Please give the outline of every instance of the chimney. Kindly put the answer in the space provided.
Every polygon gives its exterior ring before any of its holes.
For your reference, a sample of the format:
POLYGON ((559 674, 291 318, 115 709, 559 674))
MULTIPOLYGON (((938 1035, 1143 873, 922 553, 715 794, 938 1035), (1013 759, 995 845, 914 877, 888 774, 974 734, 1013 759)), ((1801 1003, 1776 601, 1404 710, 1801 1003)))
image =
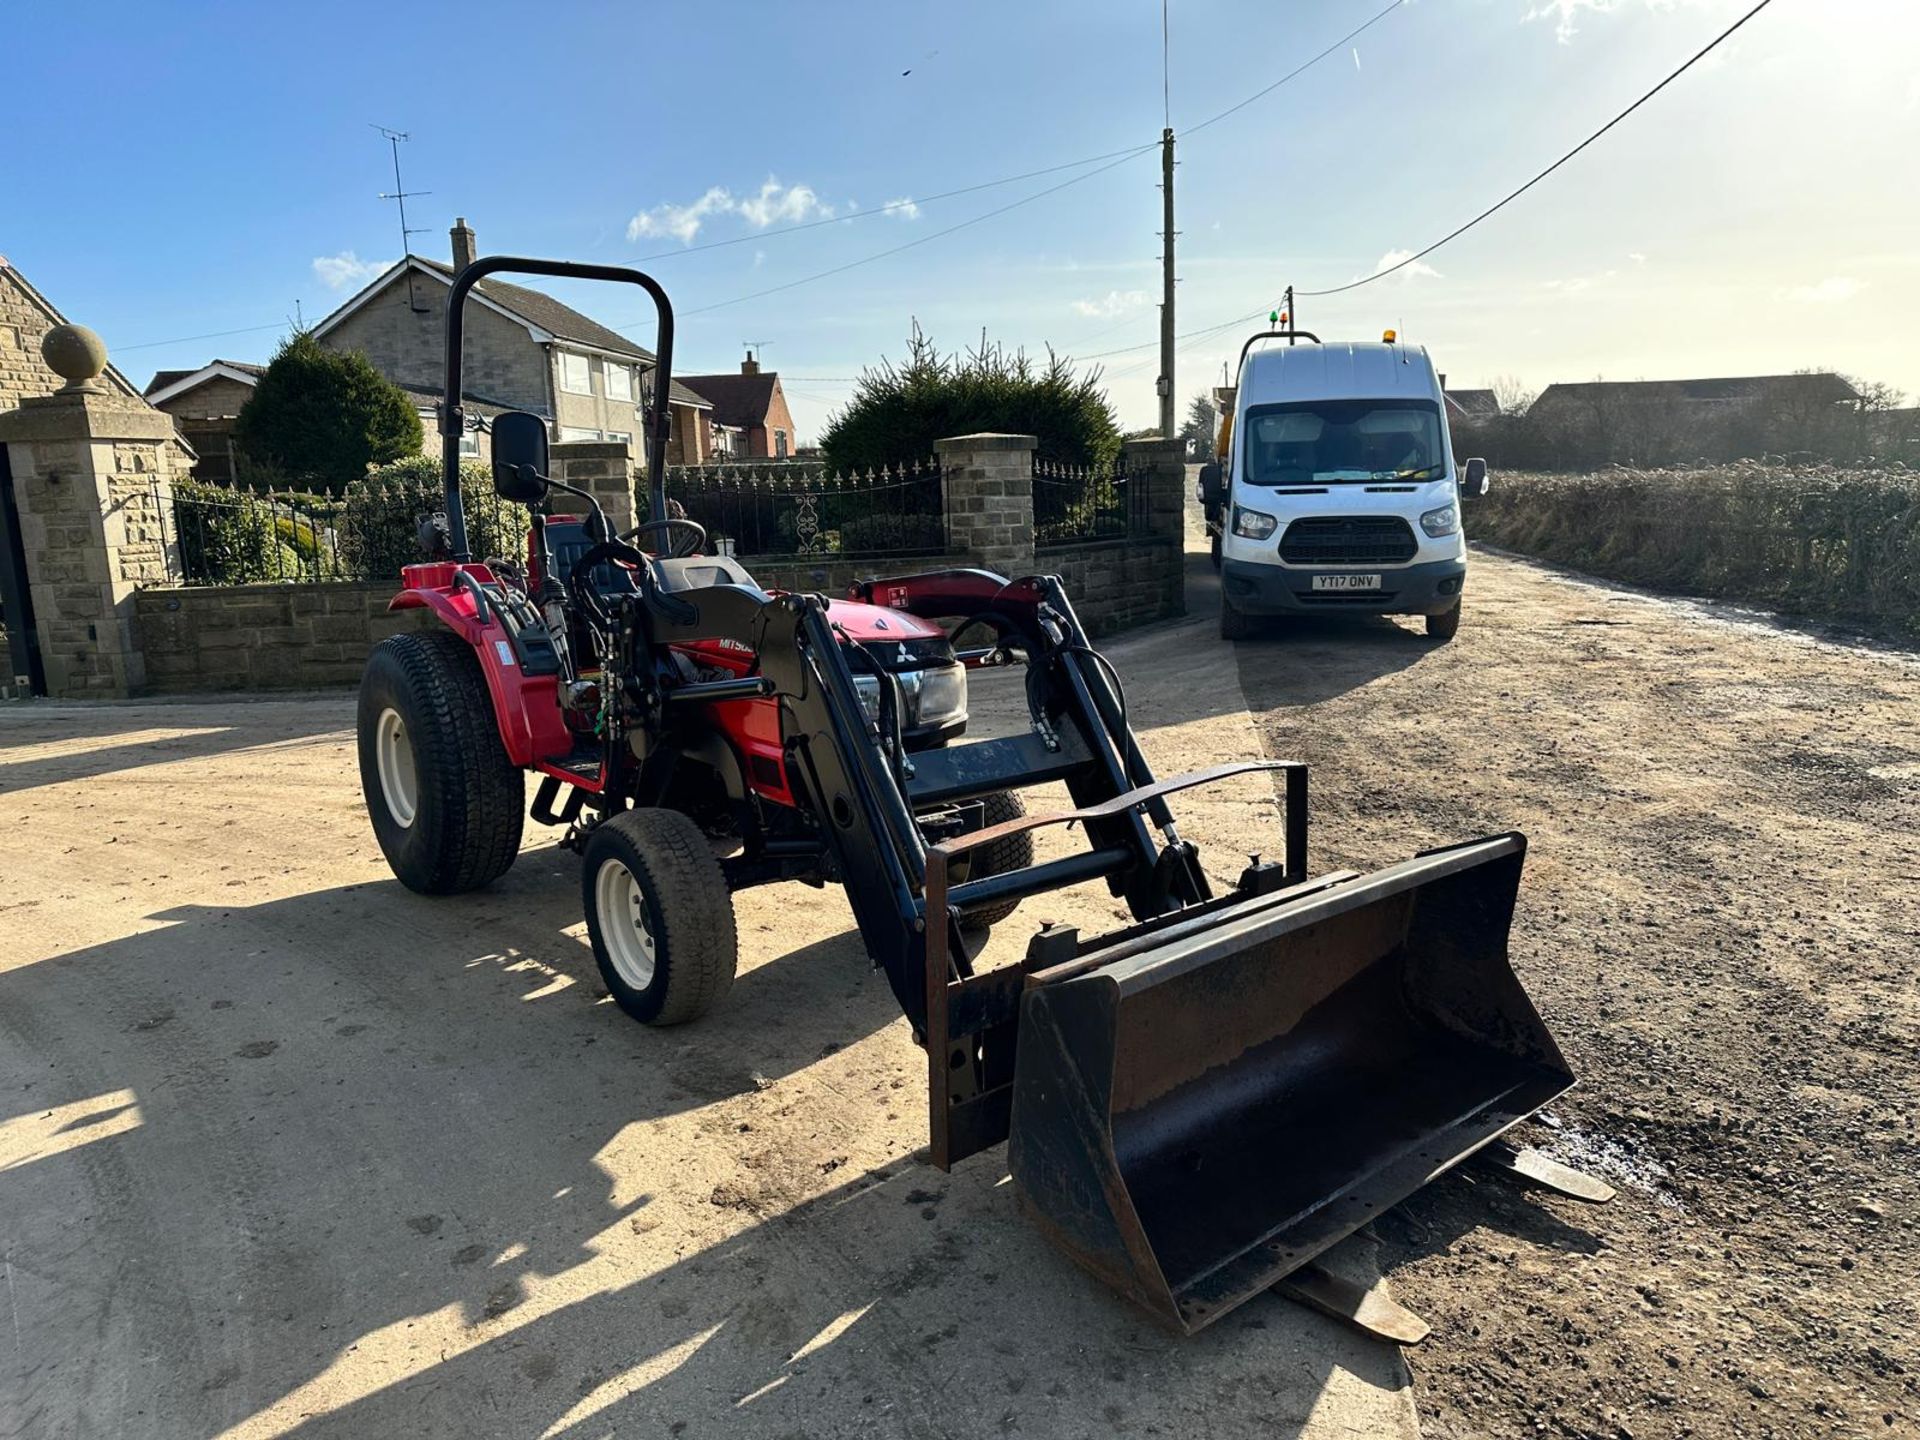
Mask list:
POLYGON ((472 263, 476 257, 476 234, 467 224, 464 217, 458 217, 451 231, 453 269, 458 273, 472 263))
POLYGON ((748 376, 757 375, 760 371, 759 363, 750 350, 741 363, 741 373, 748 376))

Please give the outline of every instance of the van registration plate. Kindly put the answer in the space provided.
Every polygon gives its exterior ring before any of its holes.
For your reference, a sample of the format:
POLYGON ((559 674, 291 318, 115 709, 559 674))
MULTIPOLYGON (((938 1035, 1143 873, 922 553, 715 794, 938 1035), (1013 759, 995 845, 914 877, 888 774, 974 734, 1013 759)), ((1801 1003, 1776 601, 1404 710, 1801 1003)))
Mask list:
POLYGON ((1331 575, 1316 575, 1311 578, 1311 589, 1315 591, 1337 591, 1341 592, 1364 591, 1378 591, 1381 587, 1381 576, 1377 574, 1335 574, 1331 575))

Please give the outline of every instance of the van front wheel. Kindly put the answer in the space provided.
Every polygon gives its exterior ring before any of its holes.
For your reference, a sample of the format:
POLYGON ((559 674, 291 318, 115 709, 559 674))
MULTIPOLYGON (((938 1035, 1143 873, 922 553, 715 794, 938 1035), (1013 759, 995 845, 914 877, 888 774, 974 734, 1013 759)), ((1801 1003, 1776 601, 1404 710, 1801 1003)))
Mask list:
POLYGON ((1461 617, 1461 601, 1457 599, 1452 607, 1437 614, 1431 614, 1425 617, 1426 632, 1429 638, 1442 642, 1450 641, 1457 633, 1461 617))
POLYGON ((1227 641, 1239 641, 1253 638, 1257 631, 1256 618, 1238 609, 1232 602, 1231 598, 1223 592, 1220 605, 1220 637, 1227 641))

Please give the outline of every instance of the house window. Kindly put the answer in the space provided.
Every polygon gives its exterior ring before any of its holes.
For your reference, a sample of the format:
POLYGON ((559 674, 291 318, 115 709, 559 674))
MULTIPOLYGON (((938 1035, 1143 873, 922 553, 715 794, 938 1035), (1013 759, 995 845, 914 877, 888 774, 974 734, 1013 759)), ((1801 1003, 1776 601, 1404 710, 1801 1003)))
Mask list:
POLYGON ((632 436, 631 432, 607 431, 605 437, 608 441, 621 443, 631 446, 632 436))
POLYGON ((560 426, 560 439, 563 443, 583 441, 597 441, 602 438, 601 433, 598 429, 567 426, 560 426))
POLYGON ((464 430, 459 439, 458 452, 462 457, 479 457, 479 446, 478 433, 472 430, 464 430))
POLYGON ((603 367, 606 397, 610 400, 631 402, 634 398, 633 373, 630 367, 607 361, 603 367))
POLYGON ((775 457, 785 459, 788 455, 788 436, 786 431, 782 429, 776 429, 774 433, 775 445, 775 457))
POLYGON ((567 352, 561 352, 561 388, 568 393, 588 395, 593 394, 589 361, 586 356, 567 352))

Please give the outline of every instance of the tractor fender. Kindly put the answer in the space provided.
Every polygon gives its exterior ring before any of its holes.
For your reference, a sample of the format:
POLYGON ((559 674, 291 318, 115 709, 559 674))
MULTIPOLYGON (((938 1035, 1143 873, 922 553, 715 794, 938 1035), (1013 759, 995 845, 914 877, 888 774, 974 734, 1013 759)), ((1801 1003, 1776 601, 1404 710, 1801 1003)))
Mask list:
MULTIPOLYGON (((495 718, 508 759, 520 768, 570 755, 574 742, 560 711, 555 675, 533 676, 523 674, 502 624, 493 615, 480 616, 472 593, 458 585, 451 573, 456 566, 440 564, 403 568, 404 587, 387 604, 390 612, 424 607, 472 646, 493 702, 495 718)), ((485 566, 466 567, 482 584, 493 584, 493 574, 485 566)))

